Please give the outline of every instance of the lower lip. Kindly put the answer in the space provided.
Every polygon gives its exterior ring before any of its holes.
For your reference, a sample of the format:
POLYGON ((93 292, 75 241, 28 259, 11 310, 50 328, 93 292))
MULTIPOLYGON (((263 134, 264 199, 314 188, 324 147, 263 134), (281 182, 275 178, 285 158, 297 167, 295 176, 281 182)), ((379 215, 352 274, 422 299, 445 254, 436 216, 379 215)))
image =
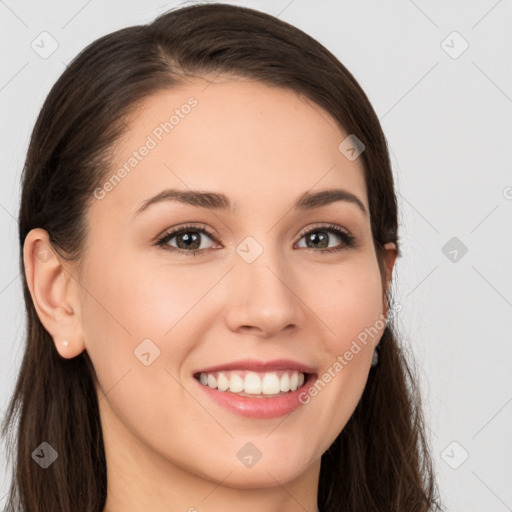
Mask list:
POLYGON ((280 417, 288 414, 295 410, 304 404, 299 400, 299 396, 304 399, 310 382, 314 377, 314 375, 308 375, 303 385, 298 389, 276 397, 259 397, 254 398, 242 396, 226 391, 220 391, 201 384, 197 379, 194 379, 206 395, 213 401, 231 411, 246 417, 261 419, 268 419, 280 417))

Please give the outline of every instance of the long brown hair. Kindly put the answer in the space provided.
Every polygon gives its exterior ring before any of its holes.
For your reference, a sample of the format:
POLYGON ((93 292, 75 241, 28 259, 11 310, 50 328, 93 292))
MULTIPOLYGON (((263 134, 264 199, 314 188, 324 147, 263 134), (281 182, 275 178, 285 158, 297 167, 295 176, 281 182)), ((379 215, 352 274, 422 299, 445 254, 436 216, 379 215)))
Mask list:
MULTIPOLYGON (((123 133, 124 121, 138 103, 152 93, 183 84, 187 77, 226 73, 294 90, 326 110, 346 133, 353 134, 366 145, 362 154, 371 218, 371 229, 382 277, 384 273, 385 242, 398 242, 397 203, 386 140, 370 101, 352 75, 325 47, 302 31, 270 15, 244 7, 221 4, 204 4, 171 10, 149 24, 124 28, 94 41, 73 60, 49 92, 33 131, 23 172, 19 224, 20 264, 27 317, 27 336, 23 360, 2 429, 3 437, 15 436, 9 443, 14 471, 6 508, 11 511, 38 512, 102 512, 106 497, 107 472, 93 366, 86 351, 72 359, 62 359, 36 313, 26 281, 23 260, 23 247, 26 235, 33 227, 47 230, 52 247, 63 257, 78 263, 87 237, 86 211, 92 195, 109 171, 109 150, 123 133), (44 441, 58 452, 58 460, 44 471, 32 458, 32 452, 44 441)), ((379 364, 371 370, 363 395, 346 427, 322 456, 317 506, 323 512, 423 512, 439 509, 433 465, 429 451, 416 376, 401 347, 392 319, 386 326, 379 345, 379 364)), ((390 291, 384 299, 392 300, 390 291)))

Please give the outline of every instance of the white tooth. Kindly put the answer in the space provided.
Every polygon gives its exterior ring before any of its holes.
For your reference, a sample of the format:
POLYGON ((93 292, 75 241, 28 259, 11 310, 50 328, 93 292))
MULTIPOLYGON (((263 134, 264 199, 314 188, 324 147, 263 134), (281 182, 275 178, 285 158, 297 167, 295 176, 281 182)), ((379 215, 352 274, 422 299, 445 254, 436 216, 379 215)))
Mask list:
POLYGON ((244 391, 249 394, 261 394, 261 380, 258 374, 254 372, 248 372, 245 377, 244 382, 244 391))
POLYGON ((215 376, 212 374, 208 374, 208 386, 214 389, 218 388, 217 387, 217 382, 215 376))
POLYGON ((244 389, 244 381, 241 376, 235 373, 232 373, 230 378, 229 389, 231 392, 235 393, 242 392, 244 389))
POLYGON ((280 380, 280 390, 284 392, 288 392, 290 389, 290 380, 289 376, 287 372, 284 372, 280 380))
POLYGON ((219 391, 224 391, 228 390, 234 393, 245 392, 249 394, 257 394, 274 395, 283 392, 294 391, 302 386, 305 380, 305 376, 302 372, 292 371, 285 371, 280 379, 275 372, 264 373, 263 378, 257 372, 247 372, 244 378, 235 372, 226 374, 221 371, 216 378, 214 374, 200 373, 199 378, 201 383, 219 391))
POLYGON ((295 391, 297 389, 298 383, 298 372, 294 370, 290 379, 290 389, 291 391, 295 391))
POLYGON ((276 394, 280 392, 280 380, 276 373, 266 373, 262 381, 262 386, 261 386, 263 394, 276 394))
POLYGON ((217 386, 219 391, 225 391, 229 388, 230 382, 223 373, 219 373, 219 374, 217 378, 217 386))

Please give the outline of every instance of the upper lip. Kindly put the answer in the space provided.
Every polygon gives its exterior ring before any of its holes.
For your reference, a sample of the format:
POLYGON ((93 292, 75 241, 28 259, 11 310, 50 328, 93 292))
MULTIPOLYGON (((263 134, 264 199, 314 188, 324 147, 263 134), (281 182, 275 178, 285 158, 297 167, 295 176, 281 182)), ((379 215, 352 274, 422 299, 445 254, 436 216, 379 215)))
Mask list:
POLYGON ((277 359, 268 361, 264 361, 252 359, 246 359, 213 366, 199 370, 195 373, 210 373, 218 371, 237 370, 246 370, 258 372, 264 372, 278 370, 286 370, 290 369, 299 371, 303 373, 313 374, 315 372, 314 368, 293 360, 287 359, 277 359))

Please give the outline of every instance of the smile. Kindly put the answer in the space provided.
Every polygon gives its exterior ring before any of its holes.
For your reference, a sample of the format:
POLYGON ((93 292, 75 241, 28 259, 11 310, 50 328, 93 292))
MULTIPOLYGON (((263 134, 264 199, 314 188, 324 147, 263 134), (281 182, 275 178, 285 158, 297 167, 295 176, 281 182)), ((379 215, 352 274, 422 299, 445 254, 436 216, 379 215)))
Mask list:
POLYGON ((243 370, 235 370, 207 373, 200 373, 198 378, 202 385, 220 391, 228 391, 244 396, 262 397, 267 396, 275 396, 294 391, 301 387, 305 381, 305 374, 299 371, 290 369, 291 370, 280 370, 268 372, 259 372, 243 370))

